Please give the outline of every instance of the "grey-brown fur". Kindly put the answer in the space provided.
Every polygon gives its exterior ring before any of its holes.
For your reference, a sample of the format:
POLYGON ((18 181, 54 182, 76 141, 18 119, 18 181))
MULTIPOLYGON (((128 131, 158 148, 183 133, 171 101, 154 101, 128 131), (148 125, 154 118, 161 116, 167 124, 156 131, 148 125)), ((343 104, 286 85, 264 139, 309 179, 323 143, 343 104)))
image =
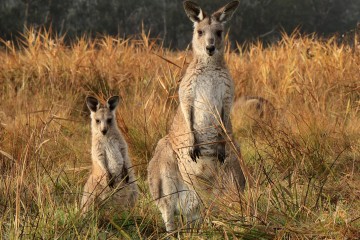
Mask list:
POLYGON ((256 114, 258 118, 272 118, 274 114, 275 116, 276 110, 274 106, 271 102, 264 98, 256 96, 243 96, 234 102, 234 105, 232 111, 236 111, 240 108, 244 108, 245 112, 257 112, 254 115, 256 114))
POLYGON ((245 180, 237 157, 232 150, 233 145, 230 112, 232 106, 234 95, 233 81, 225 64, 224 57, 224 25, 231 17, 238 5, 239 1, 233 1, 209 16, 196 4, 186 0, 184 4, 185 12, 194 23, 193 46, 194 58, 188 68, 179 88, 180 105, 178 108, 168 135, 159 141, 153 157, 148 167, 148 178, 151 193, 161 212, 168 232, 175 229, 174 220, 174 214, 181 212, 189 222, 199 218, 200 200, 196 190, 205 190, 210 193, 214 191, 211 184, 218 180, 219 174, 223 171, 234 180, 240 189, 244 188, 245 180))
POLYGON ((262 127, 267 125, 270 126, 278 119, 278 111, 272 103, 266 99, 261 97, 255 96, 242 96, 234 102, 232 110, 233 127, 236 129, 244 129, 252 131, 261 130, 262 127))
POLYGON ((82 211, 84 212, 88 211, 91 205, 95 202, 107 200, 111 200, 112 205, 121 209, 134 206, 138 196, 138 189, 131 161, 128 154, 128 147, 116 123, 115 111, 119 101, 119 96, 114 96, 108 99, 105 105, 100 104, 96 98, 92 97, 87 97, 86 101, 87 105, 91 112, 92 147, 91 151, 92 161, 92 172, 84 187, 81 203, 82 211))
POLYGON ((166 136, 159 141, 155 150, 154 155, 148 166, 148 179, 150 191, 161 212, 167 231, 171 231, 175 229, 175 225, 174 218, 175 214, 179 214, 180 212, 190 221, 197 219, 198 217, 196 210, 199 205, 197 195, 184 181, 180 172, 176 154, 173 150, 168 136, 166 136))

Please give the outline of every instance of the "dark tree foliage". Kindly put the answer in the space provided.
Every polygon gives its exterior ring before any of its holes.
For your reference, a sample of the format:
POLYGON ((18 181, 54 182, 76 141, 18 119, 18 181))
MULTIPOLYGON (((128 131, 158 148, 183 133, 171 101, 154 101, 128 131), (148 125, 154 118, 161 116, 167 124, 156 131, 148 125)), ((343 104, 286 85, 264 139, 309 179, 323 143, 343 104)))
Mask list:
MULTIPOLYGON (((91 37, 101 34, 109 34, 115 36, 127 37, 135 35, 142 31, 142 25, 146 31, 151 30, 151 36, 163 39, 165 45, 182 49, 187 46, 191 38, 192 24, 187 18, 182 7, 182 1, 171 0, 32 0, 0 0, 0 37, 6 40, 17 36, 23 32, 26 27, 32 26, 36 28, 43 27, 52 27, 53 32, 59 35, 65 35, 66 39, 70 40, 85 34, 91 37)), ((298 26, 302 32, 307 33, 315 32, 323 37, 338 32, 342 33, 354 28, 360 20, 360 0, 242 0, 239 9, 229 24, 231 31, 231 40, 239 42, 251 41, 259 39, 266 42, 272 42, 278 40, 281 31, 292 33, 298 26)), ((223 0, 199 0, 197 1, 209 14, 229 1, 223 0)))

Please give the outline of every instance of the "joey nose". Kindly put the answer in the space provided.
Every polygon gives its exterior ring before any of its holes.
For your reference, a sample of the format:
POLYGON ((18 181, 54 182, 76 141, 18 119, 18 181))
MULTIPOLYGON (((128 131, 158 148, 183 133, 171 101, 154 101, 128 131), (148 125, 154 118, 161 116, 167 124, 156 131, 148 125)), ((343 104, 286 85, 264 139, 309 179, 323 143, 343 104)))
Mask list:
POLYGON ((207 46, 206 49, 208 55, 212 56, 214 54, 215 50, 215 46, 213 45, 209 45, 211 46, 207 46))
POLYGON ((105 129, 100 131, 102 132, 102 133, 104 136, 107 132, 107 130, 105 129))

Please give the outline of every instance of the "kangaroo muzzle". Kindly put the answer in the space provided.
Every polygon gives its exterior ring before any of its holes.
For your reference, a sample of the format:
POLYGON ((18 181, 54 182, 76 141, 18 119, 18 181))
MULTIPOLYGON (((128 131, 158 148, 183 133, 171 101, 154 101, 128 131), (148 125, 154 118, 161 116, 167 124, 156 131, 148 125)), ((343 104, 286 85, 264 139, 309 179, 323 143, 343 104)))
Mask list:
POLYGON ((213 45, 208 45, 210 46, 206 46, 206 51, 209 56, 212 56, 215 52, 215 46, 213 45))
POLYGON ((103 135, 107 135, 106 134, 108 130, 108 127, 104 124, 102 124, 100 130, 103 135))

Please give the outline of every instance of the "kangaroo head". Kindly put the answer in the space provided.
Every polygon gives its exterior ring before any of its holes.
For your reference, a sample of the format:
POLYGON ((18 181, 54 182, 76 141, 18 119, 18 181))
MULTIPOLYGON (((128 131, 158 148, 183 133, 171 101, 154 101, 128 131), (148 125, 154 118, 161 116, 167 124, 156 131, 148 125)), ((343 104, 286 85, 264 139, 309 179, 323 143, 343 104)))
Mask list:
POLYGON ((200 56, 209 57, 216 55, 222 55, 224 50, 224 33, 225 23, 230 20, 233 14, 239 5, 239 1, 233 1, 227 4, 209 16, 195 3, 191 1, 184 1, 184 8, 187 15, 194 24, 193 40, 192 41, 193 49, 195 54, 200 56))
POLYGON ((88 96, 86 99, 86 103, 88 107, 91 112, 91 123, 92 129, 94 133, 100 133, 105 136, 107 132, 116 125, 115 114, 115 110, 118 104, 120 99, 119 96, 115 96, 111 97, 107 100, 106 104, 102 104, 94 97, 88 96))

